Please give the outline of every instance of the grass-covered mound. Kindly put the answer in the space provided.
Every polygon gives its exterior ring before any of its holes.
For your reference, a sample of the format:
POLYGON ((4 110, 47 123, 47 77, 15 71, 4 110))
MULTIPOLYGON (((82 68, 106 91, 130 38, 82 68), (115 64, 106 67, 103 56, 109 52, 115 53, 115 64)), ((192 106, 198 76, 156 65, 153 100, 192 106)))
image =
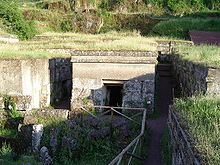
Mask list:
POLYGON ((202 45, 198 45, 200 46, 180 46, 177 48, 178 52, 184 61, 185 60, 190 61, 196 63, 206 65, 206 66, 220 68, 220 47, 214 46, 202 45))
POLYGON ((218 18, 193 18, 187 17, 189 18, 180 18, 172 19, 158 23, 151 31, 151 35, 161 36, 172 37, 182 39, 190 39, 189 34, 188 35, 189 30, 193 30, 210 31, 220 31, 220 19, 218 18))
POLYGON ((201 97, 194 97, 185 99, 175 100, 175 109, 178 116, 182 125, 188 134, 192 143, 193 147, 198 154, 200 160, 203 164, 210 165, 218 165, 220 161, 220 105, 220 101, 218 98, 210 97, 201 97))
POLYGON ((143 37, 139 34, 135 32, 131 33, 126 33, 110 32, 108 33, 99 34, 95 35, 91 34, 73 33, 45 33, 41 35, 37 36, 31 41, 24 41, 17 43, 2 43, 0 46, 0 59, 17 59, 40 58, 46 58, 66 57, 70 57, 71 54, 51 53, 47 51, 51 49, 76 50, 113 50, 136 51, 156 51, 156 43, 155 38, 149 38, 143 37), (10 48, 13 46, 13 49, 10 48))

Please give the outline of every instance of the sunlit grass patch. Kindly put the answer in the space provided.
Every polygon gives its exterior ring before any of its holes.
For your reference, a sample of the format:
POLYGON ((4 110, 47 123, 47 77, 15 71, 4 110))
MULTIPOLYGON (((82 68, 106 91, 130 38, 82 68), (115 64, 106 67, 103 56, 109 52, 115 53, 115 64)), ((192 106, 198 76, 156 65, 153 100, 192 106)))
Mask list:
POLYGON ((71 33, 51 33, 49 32, 42 35, 35 37, 34 40, 24 41, 17 43, 9 43, 11 44, 3 43, 0 47, 0 58, 4 59, 5 58, 14 59, 37 58, 47 58, 66 57, 70 57, 70 55, 59 54, 55 53, 49 53, 48 50, 53 49, 60 49, 83 50, 113 50, 136 51, 156 51, 156 44, 155 38, 149 37, 150 38, 142 37, 138 32, 127 32, 125 33, 111 32, 103 34, 93 34, 71 33))
POLYGON ((219 98, 207 97, 194 97, 185 99, 185 100, 181 99, 175 101, 175 109, 178 116, 182 125, 185 129, 189 136, 193 146, 198 154, 199 158, 204 164, 211 165, 218 165, 220 161, 220 102, 219 98))
POLYGON ((176 49, 178 49, 178 53, 181 55, 184 60, 191 61, 197 63, 202 64, 207 66, 220 68, 220 47, 214 46, 203 45, 195 46, 190 46, 186 45, 188 46, 180 46, 176 49))
POLYGON ((39 36, 38 35, 35 39, 38 41, 33 41, 23 42, 21 43, 26 44, 30 47, 37 48, 68 48, 78 50, 131 50, 156 51, 156 46, 153 44, 157 44, 156 43, 155 39, 150 37, 148 38, 140 36, 140 34, 135 32, 120 33, 116 32, 108 32, 110 33, 100 34, 93 34, 71 33, 46 33, 39 36), (36 46, 34 43, 36 43, 37 42, 36 46))
POLYGON ((32 50, 28 50, 22 49, 18 46, 13 46, 12 50, 10 47, 11 46, 6 46, 3 48, 0 47, 0 59, 48 59, 53 58, 66 57, 70 57, 70 55, 54 53, 49 53, 48 51, 32 50))

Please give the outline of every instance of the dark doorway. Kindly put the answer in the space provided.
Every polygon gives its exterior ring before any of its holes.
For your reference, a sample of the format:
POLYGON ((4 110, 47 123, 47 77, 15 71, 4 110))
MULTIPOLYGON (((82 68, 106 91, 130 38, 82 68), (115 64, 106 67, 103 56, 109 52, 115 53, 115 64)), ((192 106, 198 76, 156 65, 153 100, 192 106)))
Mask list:
POLYGON ((122 105, 122 92, 123 86, 121 85, 117 85, 113 84, 115 85, 107 85, 107 101, 108 99, 107 105, 115 107, 121 107, 122 105))

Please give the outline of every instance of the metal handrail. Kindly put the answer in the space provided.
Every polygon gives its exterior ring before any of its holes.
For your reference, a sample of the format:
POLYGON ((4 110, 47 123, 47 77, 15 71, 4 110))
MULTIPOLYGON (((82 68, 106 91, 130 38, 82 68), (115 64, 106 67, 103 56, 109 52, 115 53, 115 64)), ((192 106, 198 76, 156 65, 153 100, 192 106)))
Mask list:
MULTIPOLYGON (((119 164, 123 157, 128 151, 136 142, 140 140, 140 139, 144 134, 146 119, 146 114, 147 110, 145 109, 143 112, 142 125, 141 129, 141 133, 125 148, 124 148, 120 154, 117 154, 119 155, 115 157, 108 165, 113 165, 117 163, 118 164, 119 164)), ((134 152, 136 151, 134 150, 133 150, 134 152)))
MULTIPOLYGON (((129 160, 128 165, 130 165, 131 162, 134 154, 136 150, 137 146, 144 134, 145 128, 146 119, 147 109, 143 108, 132 108, 120 107, 102 106, 93 106, 91 107, 109 109, 108 111, 103 113, 101 116, 104 116, 102 115, 108 112, 111 112, 111 116, 112 116, 114 112, 133 122, 137 124, 141 124, 139 123, 130 117, 129 117, 122 113, 114 109, 123 109, 132 110, 143 111, 143 116, 141 126, 141 131, 139 135, 133 139, 131 143, 127 145, 128 146, 124 148, 108 165, 115 165, 117 162, 117 165, 119 165, 121 161, 122 160, 124 155, 127 154, 129 149, 134 145, 135 145, 131 155, 130 156, 129 160)), ((95 115, 90 112, 83 107, 79 107, 83 110, 95 118, 99 120, 101 119, 99 118, 95 115)), ((134 116, 136 116, 135 114, 134 116)))

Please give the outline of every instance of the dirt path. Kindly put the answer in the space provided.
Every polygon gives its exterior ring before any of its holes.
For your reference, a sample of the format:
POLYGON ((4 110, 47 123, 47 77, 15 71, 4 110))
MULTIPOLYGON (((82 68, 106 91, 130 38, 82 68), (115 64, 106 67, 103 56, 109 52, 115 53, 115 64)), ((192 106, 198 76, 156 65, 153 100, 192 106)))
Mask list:
POLYGON ((168 71, 162 71, 162 73, 159 80, 159 85, 158 89, 159 95, 159 104, 160 116, 156 118, 151 120, 147 120, 147 124, 151 131, 151 135, 149 144, 148 149, 148 157, 146 161, 145 160, 144 165, 163 165, 161 153, 161 148, 160 143, 164 128, 166 127, 167 117, 168 110, 168 106, 171 102, 171 92, 172 94, 171 85, 171 79, 170 72, 168 71))

